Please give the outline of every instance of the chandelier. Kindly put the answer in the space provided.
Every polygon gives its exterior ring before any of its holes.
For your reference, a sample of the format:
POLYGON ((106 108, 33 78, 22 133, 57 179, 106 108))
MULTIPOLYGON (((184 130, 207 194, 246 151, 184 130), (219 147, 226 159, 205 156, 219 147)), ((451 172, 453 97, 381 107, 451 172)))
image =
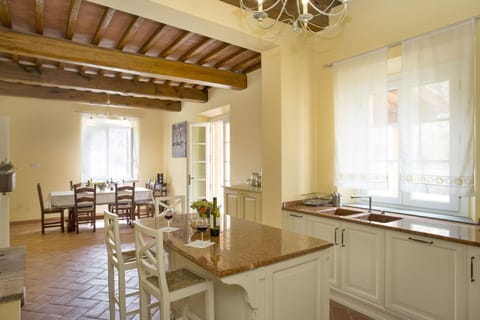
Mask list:
POLYGON ((326 29, 332 29, 341 24, 346 16, 348 4, 349 0, 240 0, 240 8, 253 17, 257 22, 258 27, 265 29, 270 29, 279 22, 291 24, 293 31, 315 32, 326 29), (333 20, 332 26, 329 23, 333 20))

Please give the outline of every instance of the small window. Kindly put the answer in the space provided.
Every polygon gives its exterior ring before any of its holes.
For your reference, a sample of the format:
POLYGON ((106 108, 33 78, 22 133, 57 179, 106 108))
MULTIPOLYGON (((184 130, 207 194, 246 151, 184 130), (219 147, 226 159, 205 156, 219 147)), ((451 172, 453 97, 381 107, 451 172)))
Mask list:
POLYGON ((85 116, 82 121, 82 181, 86 181, 89 179, 96 181, 104 181, 112 179, 115 181, 126 180, 135 180, 137 176, 137 156, 136 130, 136 119, 118 119, 96 118, 89 116, 85 116))

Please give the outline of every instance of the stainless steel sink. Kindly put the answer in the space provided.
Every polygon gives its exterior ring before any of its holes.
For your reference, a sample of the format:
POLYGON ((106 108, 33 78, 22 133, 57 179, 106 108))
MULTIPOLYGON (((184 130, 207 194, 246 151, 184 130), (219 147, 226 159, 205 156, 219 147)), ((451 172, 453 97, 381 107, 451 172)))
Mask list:
POLYGON ((334 213, 334 215, 341 216, 347 216, 357 214, 364 213, 365 211, 355 209, 345 208, 337 208, 334 213))
POLYGON ((364 220, 372 222, 385 223, 396 221, 402 219, 401 217, 392 216, 383 214, 379 214, 371 213, 355 217, 353 218, 360 220, 364 220))

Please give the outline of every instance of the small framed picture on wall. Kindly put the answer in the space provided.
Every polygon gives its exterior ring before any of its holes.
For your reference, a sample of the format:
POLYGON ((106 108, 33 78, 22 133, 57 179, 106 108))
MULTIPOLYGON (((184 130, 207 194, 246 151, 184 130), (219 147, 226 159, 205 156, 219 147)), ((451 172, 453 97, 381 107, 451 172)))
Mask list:
POLYGON ((187 121, 183 122, 172 124, 172 158, 186 158, 187 152, 187 121))

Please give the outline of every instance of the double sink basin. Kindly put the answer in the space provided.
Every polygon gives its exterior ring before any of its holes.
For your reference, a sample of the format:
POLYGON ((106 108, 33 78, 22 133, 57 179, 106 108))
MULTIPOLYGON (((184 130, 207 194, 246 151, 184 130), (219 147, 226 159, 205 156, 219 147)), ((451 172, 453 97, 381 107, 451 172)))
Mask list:
POLYGON ((376 213, 367 213, 364 211, 356 209, 347 208, 341 207, 343 208, 338 208, 331 214, 338 216, 352 216, 351 219, 354 219, 369 222, 386 223, 403 219, 400 217, 394 216, 386 214, 380 213, 382 214, 376 213))

